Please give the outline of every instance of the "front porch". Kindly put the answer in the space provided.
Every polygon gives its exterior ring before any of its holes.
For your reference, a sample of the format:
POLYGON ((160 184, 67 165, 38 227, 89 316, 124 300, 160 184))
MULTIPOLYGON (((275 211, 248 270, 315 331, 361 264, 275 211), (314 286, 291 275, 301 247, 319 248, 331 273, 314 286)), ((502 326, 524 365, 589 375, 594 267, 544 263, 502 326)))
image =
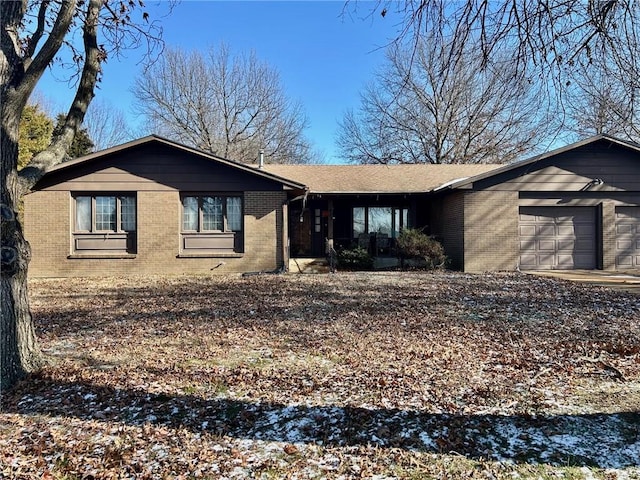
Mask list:
POLYGON ((425 195, 397 194, 375 194, 310 195, 308 199, 292 202, 289 208, 289 255, 292 260, 326 258, 329 246, 337 250, 363 248, 373 257, 376 264, 383 268, 397 262, 395 251, 395 241, 401 229, 409 227, 429 228, 428 208, 423 208, 426 201, 425 195), (419 215, 417 206, 418 202, 422 203, 419 215))

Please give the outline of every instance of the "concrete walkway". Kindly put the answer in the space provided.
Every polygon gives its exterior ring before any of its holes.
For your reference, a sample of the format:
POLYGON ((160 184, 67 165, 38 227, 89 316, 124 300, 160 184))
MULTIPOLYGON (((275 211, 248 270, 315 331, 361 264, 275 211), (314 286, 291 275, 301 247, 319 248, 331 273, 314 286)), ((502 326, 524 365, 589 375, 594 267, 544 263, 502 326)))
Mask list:
POLYGON ((621 272, 617 272, 597 270, 556 270, 552 271, 544 271, 526 272, 528 273, 543 276, 547 276, 600 286, 631 292, 640 295, 640 270, 633 270, 621 272))

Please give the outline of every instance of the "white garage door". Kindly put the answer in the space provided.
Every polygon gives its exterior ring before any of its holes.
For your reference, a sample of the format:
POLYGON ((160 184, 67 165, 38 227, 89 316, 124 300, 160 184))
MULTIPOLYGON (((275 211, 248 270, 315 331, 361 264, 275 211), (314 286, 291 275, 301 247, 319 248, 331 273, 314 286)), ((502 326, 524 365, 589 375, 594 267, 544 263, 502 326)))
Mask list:
POLYGON ((520 247, 520 269, 525 270, 576 269, 591 269, 596 268, 596 242, 595 209, 590 207, 520 207, 519 227, 520 247))
POLYGON ((616 240, 616 269, 640 269, 640 207, 616 207, 616 218, 615 222, 616 240))

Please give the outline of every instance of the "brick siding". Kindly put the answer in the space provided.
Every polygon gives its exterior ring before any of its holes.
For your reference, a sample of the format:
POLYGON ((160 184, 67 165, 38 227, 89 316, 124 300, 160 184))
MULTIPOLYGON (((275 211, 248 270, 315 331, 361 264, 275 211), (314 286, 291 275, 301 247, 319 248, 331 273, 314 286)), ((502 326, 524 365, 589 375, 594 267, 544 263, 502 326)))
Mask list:
POLYGON ((432 215, 437 224, 436 236, 441 238, 444 249, 450 263, 451 268, 460 270, 464 268, 464 192, 453 192, 441 201, 441 207, 439 212, 434 211, 432 215))
POLYGON ((470 272, 476 272, 506 270, 514 270, 519 264, 519 241, 518 222, 519 218, 518 191, 477 191, 464 193, 464 270, 470 272))
POLYGON ((183 258, 179 256, 181 206, 178 191, 141 191, 137 193, 137 252, 133 258, 70 258, 72 245, 73 201, 68 191, 37 191, 25 197, 25 234, 32 247, 32 259, 29 271, 30 277, 109 276, 119 276, 153 274, 218 274, 273 270, 280 267, 283 261, 282 234, 283 222, 282 205, 286 198, 286 192, 244 192, 244 254, 238 258, 214 257, 183 258))

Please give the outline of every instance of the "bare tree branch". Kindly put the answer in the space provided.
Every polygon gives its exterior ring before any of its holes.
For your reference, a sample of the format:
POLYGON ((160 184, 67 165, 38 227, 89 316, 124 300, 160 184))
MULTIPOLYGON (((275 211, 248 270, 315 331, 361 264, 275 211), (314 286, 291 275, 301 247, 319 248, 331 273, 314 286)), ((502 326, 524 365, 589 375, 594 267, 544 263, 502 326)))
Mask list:
POLYGON ((277 71, 257 59, 254 53, 234 56, 225 44, 210 49, 206 57, 200 53, 171 49, 165 52, 163 59, 138 78, 134 88, 138 103, 135 108, 161 133, 212 153, 243 162, 254 162, 260 149, 264 149, 267 161, 273 163, 300 163, 310 161, 310 147, 304 136, 307 121, 300 105, 286 97, 277 71))
POLYGON ((358 113, 349 112, 341 124, 338 146, 349 161, 364 163, 472 163, 507 162, 535 149, 551 124, 544 115, 544 98, 534 84, 513 74, 515 67, 502 60, 496 65, 476 56, 469 45, 463 50, 458 51, 459 46, 454 39, 433 37, 422 39, 416 49, 395 47, 389 49, 386 66, 377 75, 361 96, 361 106, 358 113))

